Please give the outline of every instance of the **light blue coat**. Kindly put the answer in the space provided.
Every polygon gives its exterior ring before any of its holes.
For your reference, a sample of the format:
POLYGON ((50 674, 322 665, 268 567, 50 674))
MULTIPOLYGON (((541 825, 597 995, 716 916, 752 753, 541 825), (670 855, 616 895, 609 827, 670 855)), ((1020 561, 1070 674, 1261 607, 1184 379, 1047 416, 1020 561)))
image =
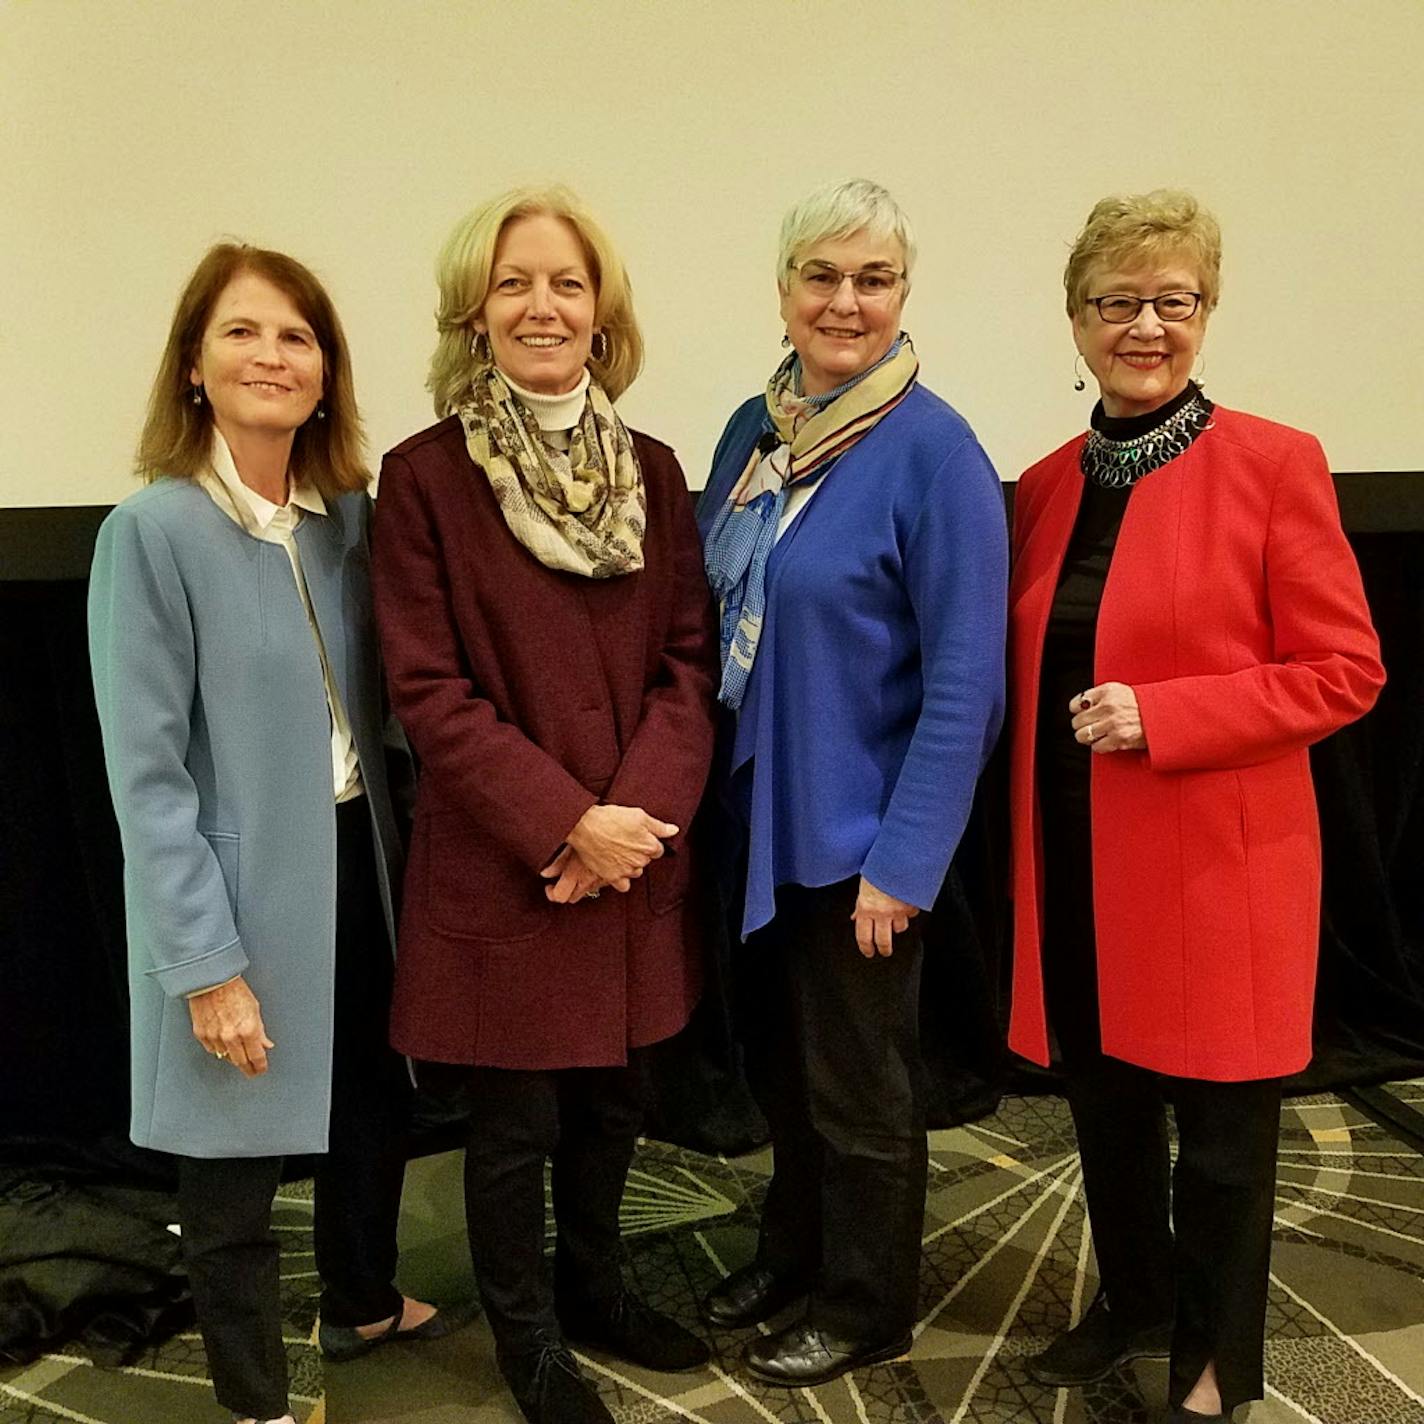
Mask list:
MULTIPOLYGON (((98 537, 88 597, 91 658, 110 786, 123 844, 131 1006, 132 1138, 139 1145, 196 1157, 266 1156, 325 1151, 330 1101, 335 939, 335 821, 329 715, 317 649, 284 548, 245 533, 191 480, 161 479, 125 500, 105 519, 98 537), (272 1049, 267 1075, 250 1079, 209 1055, 194 1038, 185 994, 243 975, 260 1002, 272 1049)), ((399 851, 383 756, 380 677, 369 588, 365 495, 328 500, 328 515, 306 515, 296 536, 311 603, 353 732, 376 836, 378 873, 391 941, 399 851)))

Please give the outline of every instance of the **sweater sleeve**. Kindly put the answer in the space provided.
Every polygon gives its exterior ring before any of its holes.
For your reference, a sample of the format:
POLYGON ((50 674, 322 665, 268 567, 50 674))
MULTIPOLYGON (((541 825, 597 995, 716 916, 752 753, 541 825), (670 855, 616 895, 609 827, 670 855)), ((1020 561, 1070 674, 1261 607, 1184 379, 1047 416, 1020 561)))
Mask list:
POLYGON ((198 830, 199 797, 185 763, 196 682, 196 642, 189 603, 167 535, 154 521, 121 504, 104 522, 98 537, 87 596, 90 655, 108 779, 124 852, 130 929, 142 938, 131 949, 152 961, 147 971, 173 999, 219 985, 245 972, 249 962, 238 935, 219 849, 237 849, 232 837, 209 838, 198 830))
POLYGON ((1270 759, 1311 744, 1369 710, 1385 677, 1356 562, 1342 530, 1325 456, 1316 440, 1302 435, 1280 463, 1269 518, 1264 556, 1267 603, 1274 659, 1229 673, 1178 677, 1136 686, 1150 767, 1159 772, 1238 768, 1270 759))
POLYGON ((700 801, 710 766, 714 732, 713 704, 717 661, 715 625, 691 500, 676 460, 670 459, 656 486, 659 495, 674 502, 670 527, 674 573, 671 616, 658 665, 644 698, 639 722, 604 798, 608 803, 641 806, 652 815, 679 825, 680 833, 669 845, 678 850, 700 801))
POLYGON ((968 435, 948 454, 926 491, 926 499, 907 542, 904 557, 905 588, 919 630, 923 704, 899 776, 861 874, 878 889, 925 910, 933 905, 970 813, 976 783, 997 738, 1004 716, 1004 665, 1008 555, 1003 499, 999 481, 986 455, 973 437, 968 435))
POLYGON ((549 864, 578 820, 598 799, 514 724, 502 719, 472 680, 451 604, 437 514, 426 499, 415 471, 403 456, 389 453, 383 461, 373 538, 372 577, 376 611, 392 704, 421 763, 421 777, 438 780, 442 798, 454 803, 528 867, 536 872, 549 864))

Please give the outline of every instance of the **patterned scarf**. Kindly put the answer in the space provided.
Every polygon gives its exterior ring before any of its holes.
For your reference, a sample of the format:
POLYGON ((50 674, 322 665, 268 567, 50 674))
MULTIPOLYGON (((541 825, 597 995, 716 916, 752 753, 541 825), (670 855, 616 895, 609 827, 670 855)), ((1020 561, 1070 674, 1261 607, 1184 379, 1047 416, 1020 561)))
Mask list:
POLYGON ((831 463, 860 440, 906 396, 917 378, 918 362, 908 337, 902 332, 889 353, 826 404, 796 394, 800 366, 793 352, 771 377, 766 394, 767 411, 776 434, 762 436, 709 531, 703 556, 710 585, 721 606, 721 646, 723 669, 719 700, 733 710, 741 706, 763 628, 766 569, 790 489, 814 482, 826 473, 831 463), (788 470, 781 488, 744 499, 757 464, 778 444, 790 446, 788 470))
POLYGON ((553 450, 544 442, 533 414, 519 400, 493 364, 475 376, 468 399, 457 407, 471 460, 485 472, 510 532, 543 566, 597 579, 614 577, 642 570, 647 497, 630 435, 600 385, 591 379, 581 418, 573 428, 568 453, 553 450))

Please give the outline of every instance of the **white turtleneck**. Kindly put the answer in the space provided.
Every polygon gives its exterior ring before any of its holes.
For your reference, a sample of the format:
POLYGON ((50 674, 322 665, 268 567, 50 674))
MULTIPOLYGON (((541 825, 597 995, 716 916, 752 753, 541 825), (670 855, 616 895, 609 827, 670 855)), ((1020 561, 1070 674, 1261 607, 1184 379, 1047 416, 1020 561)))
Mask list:
POLYGON ((529 390, 518 384, 506 373, 501 371, 505 381, 520 400, 533 414, 546 443, 556 449, 567 452, 570 442, 570 433, 582 416, 590 375, 585 367, 580 380, 572 390, 562 394, 553 395, 529 390))

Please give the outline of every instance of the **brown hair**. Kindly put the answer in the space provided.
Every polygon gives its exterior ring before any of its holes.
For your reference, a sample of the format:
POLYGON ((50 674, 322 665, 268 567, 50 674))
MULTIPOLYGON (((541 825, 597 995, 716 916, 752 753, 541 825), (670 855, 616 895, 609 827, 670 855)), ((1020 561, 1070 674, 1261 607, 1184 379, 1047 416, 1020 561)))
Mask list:
POLYGON ((310 418, 296 431, 291 458, 293 473, 327 497, 365 489, 369 483, 347 342, 331 300, 313 272, 283 253, 233 242, 213 245, 198 264, 179 298, 151 394, 136 459, 137 474, 149 480, 164 476, 191 478, 210 461, 213 423, 210 405, 193 403, 190 374, 200 355, 203 336, 214 307, 228 284, 243 272, 260 276, 284 293, 312 328, 323 357, 323 419, 310 418))
POLYGON ((1073 246, 1064 274, 1067 314, 1074 319, 1083 312, 1090 277, 1099 267, 1131 269, 1169 257, 1184 257, 1196 267, 1205 310, 1210 313, 1217 304, 1220 287, 1221 237, 1218 221, 1190 194, 1182 190, 1162 189, 1139 195, 1111 195, 1095 204, 1073 246))
POLYGON ((643 340, 633 309, 631 289, 626 270, 605 232, 573 192, 560 186, 516 188, 482 204, 459 221, 441 249, 436 268, 439 298, 436 314, 438 337, 427 383, 433 395, 436 414, 443 418, 458 406, 484 362, 472 352, 473 323, 484 307, 499 239, 508 222, 530 216, 547 215, 566 221, 575 231, 588 261, 596 295, 594 326, 607 338, 604 357, 588 359, 589 370, 612 400, 617 400, 638 375, 643 363, 643 340))

